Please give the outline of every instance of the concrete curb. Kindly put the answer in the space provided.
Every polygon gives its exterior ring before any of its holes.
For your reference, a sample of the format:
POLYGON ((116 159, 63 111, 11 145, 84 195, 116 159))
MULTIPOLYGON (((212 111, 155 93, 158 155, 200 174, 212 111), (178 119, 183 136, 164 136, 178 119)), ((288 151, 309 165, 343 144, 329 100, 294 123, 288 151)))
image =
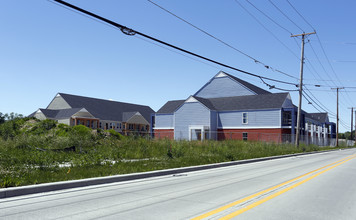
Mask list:
POLYGON ((225 167, 243 164, 251 163, 284 158, 305 155, 334 151, 336 150, 329 150, 325 151, 318 151, 303 153, 292 154, 259 158, 244 160, 212 164, 196 166, 179 168, 175 168, 166 170, 162 170, 139 173, 128 174, 94 178, 82 179, 81 180, 65 181, 51 183, 47 183, 35 185, 24 186, 0 189, 0 198, 8 198, 18 196, 47 192, 59 190, 75 188, 87 186, 97 185, 110 183, 127 181, 169 175, 209 169, 225 167))

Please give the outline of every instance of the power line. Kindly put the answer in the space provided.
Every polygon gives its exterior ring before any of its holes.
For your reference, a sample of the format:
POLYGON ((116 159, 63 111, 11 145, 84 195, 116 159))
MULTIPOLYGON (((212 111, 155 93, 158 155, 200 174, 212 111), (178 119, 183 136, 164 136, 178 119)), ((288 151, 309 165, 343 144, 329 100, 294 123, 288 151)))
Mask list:
POLYGON ((156 6, 162 10, 168 13, 187 24, 198 30, 208 36, 218 41, 228 47, 238 52, 251 59, 256 63, 258 63, 262 64, 265 68, 270 69, 274 71, 278 72, 287 76, 295 79, 299 79, 298 78, 279 70, 272 67, 271 66, 264 63, 251 56, 240 50, 228 43, 211 34, 195 25, 179 16, 175 14, 169 10, 158 4, 150 0, 147 0, 147 1, 156 6))
POLYGON ((293 35, 292 32, 285 28, 277 22, 275 21, 269 16, 261 10, 258 8, 248 0, 246 0, 251 6, 252 4, 252 6, 266 17, 275 24, 290 34, 293 35))
POLYGON ((311 30, 314 30, 315 32, 315 28, 301 15, 298 11, 289 1, 290 0, 286 0, 288 3, 300 17, 313 29, 311 30))
POLYGON ((299 57, 287 46, 276 36, 274 35, 272 31, 271 31, 261 22, 251 13, 239 2, 236 0, 235 0, 235 4, 236 3, 242 8, 257 22, 268 32, 280 43, 293 55, 299 60, 299 57))
MULTIPOLYGON (((331 69, 335 76, 335 77, 341 85, 342 86, 343 86, 333 67, 328 57, 322 44, 318 34, 315 35, 317 35, 317 39, 320 45, 324 55, 331 69)), ((301 18, 316 32, 315 29, 304 17, 289 1, 290 0, 286 0, 288 3, 301 18)), ((347 96, 351 102, 351 103, 353 102, 351 98, 347 92, 346 94, 347 96)))
POLYGON ((270 0, 268 1, 283 15, 291 22, 298 28, 303 32, 306 32, 299 26, 291 19, 277 6, 270 0))
MULTIPOLYGON (((317 33, 317 38, 320 45, 322 49, 323 53, 326 58, 329 65, 336 78, 340 84, 342 87, 343 85, 340 80, 335 71, 328 57, 322 44, 318 35, 317 33)), ((347 92, 346 94, 347 96, 351 102, 351 103, 353 102, 351 98, 348 94, 347 92)))
POLYGON ((307 89, 307 91, 303 90, 304 91, 304 95, 305 93, 312 101, 314 103, 317 105, 318 105, 319 108, 326 112, 328 112, 333 115, 337 115, 331 111, 324 105, 310 92, 307 87, 303 87, 306 89, 307 89), (312 95, 314 98, 314 99, 311 97, 312 95), (309 96, 308 91, 310 94, 309 96))
POLYGON ((245 71, 217 61, 211 59, 195 53, 184 49, 166 42, 140 32, 132 29, 100 16, 93 13, 80 8, 76 6, 61 0, 54 0, 54 1, 62 4, 68 7, 76 10, 100 20, 120 29, 123 33, 129 36, 138 35, 142 36, 151 40, 180 51, 199 58, 210 62, 219 65, 239 72, 262 79, 268 80, 280 83, 292 85, 296 86, 296 84, 271 78, 265 77, 245 71))
POLYGON ((303 97, 307 100, 308 104, 310 104, 320 113, 324 113, 322 111, 315 106, 313 102, 311 102, 303 93, 303 97))

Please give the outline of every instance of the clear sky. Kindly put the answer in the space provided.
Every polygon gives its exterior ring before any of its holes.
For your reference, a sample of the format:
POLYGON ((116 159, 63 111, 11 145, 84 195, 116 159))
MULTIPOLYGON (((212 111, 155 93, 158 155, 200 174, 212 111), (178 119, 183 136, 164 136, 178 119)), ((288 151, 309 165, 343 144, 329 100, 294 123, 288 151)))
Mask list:
MULTIPOLYGON (((13 112, 27 115, 41 108, 45 108, 58 92, 139 104, 148 105, 156 111, 169 100, 185 99, 194 93, 219 71, 222 70, 272 92, 283 92, 275 89, 270 89, 257 78, 218 66, 155 44, 138 36, 127 36, 119 30, 76 12, 67 9, 51 1, 43 0, 2 0, 0 7, 0 112, 6 113, 13 112)), ((327 108, 331 121, 336 121, 336 93, 331 87, 356 87, 355 69, 356 65, 356 0, 288 0, 308 22, 303 20, 286 0, 173 0, 168 1, 158 0, 153 1, 228 44, 272 68, 268 69, 244 55, 199 31, 159 8, 146 0, 67 0, 71 3, 133 29, 191 51, 218 61, 255 74, 297 84, 300 70, 300 38, 290 38, 291 33, 296 34, 317 31, 317 35, 310 35, 307 39, 305 49, 306 62, 304 72, 305 83, 313 105, 303 98, 303 109, 309 112, 319 112, 313 106, 319 108, 323 113, 327 108), (278 71, 289 74, 294 77, 286 76, 278 71), (278 9, 294 22, 289 21, 278 9), (317 88, 313 85, 324 85, 317 88), (279 8, 274 7, 271 2, 279 8)), ((347 107, 356 107, 356 88, 347 88, 340 91, 340 133, 350 129, 351 110, 347 107)), ((266 81, 267 83, 283 89, 296 90, 295 86, 266 81)), ((291 92, 294 104, 298 104, 298 92, 291 92)))

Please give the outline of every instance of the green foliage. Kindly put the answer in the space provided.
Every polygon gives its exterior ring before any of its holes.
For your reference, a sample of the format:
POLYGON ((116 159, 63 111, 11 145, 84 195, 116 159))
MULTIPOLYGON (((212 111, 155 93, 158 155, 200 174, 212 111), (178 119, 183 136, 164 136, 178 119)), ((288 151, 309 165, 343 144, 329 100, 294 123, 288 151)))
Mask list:
POLYGON ((22 118, 18 117, 11 120, 9 120, 1 124, 0 125, 0 137, 1 137, 5 140, 9 139, 10 137, 11 139, 13 138, 20 133, 20 129, 28 119, 29 118, 22 118))
POLYGON ((70 133, 71 129, 71 127, 67 125, 63 124, 59 124, 57 127, 56 134, 57 136, 62 137, 68 137, 70 133))
POLYGON ((111 137, 113 137, 119 140, 123 139, 125 137, 118 132, 112 129, 108 130, 108 131, 111 137))
POLYGON ((132 137, 125 137, 113 130, 105 131, 99 129, 95 131, 81 125, 72 127, 49 120, 39 121, 33 119, 19 118, 4 123, 0 125, 0 179, 0 187, 7 187, 84 178, 147 171, 230 161, 303 152, 316 151, 322 149, 314 145, 302 145, 299 149, 293 145, 231 140, 221 141, 177 141, 165 139, 159 140, 143 138, 138 136, 132 137))
POLYGON ((3 124, 5 122, 6 118, 6 116, 2 113, 0 111, 0 124, 3 124))
POLYGON ((53 120, 49 119, 44 119, 46 120, 39 121, 35 126, 34 125, 30 131, 32 134, 36 135, 47 134, 51 129, 56 128, 57 124, 57 122, 53 120))

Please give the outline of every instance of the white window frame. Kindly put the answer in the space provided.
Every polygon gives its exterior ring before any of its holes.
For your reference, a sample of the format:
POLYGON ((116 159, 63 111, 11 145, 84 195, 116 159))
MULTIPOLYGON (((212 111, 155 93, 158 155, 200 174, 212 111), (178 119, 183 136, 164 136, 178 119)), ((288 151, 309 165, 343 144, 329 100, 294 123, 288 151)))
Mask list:
POLYGON ((248 112, 243 112, 242 115, 242 124, 249 124, 248 123, 248 112), (244 115, 246 115, 246 122, 244 123, 244 115))

